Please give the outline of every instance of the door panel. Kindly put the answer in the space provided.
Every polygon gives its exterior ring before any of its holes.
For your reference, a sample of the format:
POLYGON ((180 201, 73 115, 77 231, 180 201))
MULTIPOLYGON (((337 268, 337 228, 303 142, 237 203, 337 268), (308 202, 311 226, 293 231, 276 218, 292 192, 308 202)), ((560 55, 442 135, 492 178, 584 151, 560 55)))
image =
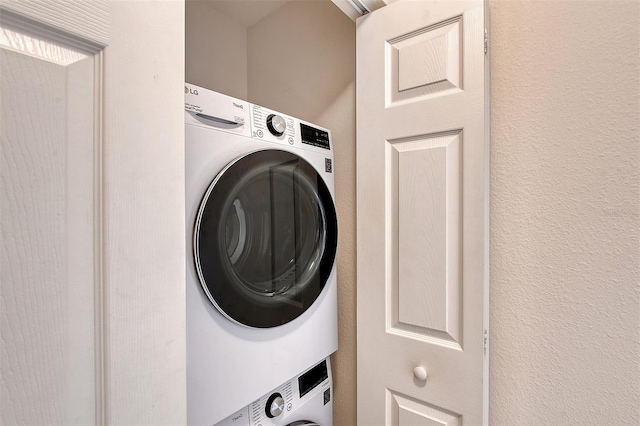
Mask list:
POLYGON ((392 103, 413 99, 422 96, 435 96, 449 90, 461 89, 462 84, 461 75, 461 32, 462 24, 460 15, 447 21, 434 24, 389 41, 386 47, 389 57, 387 61, 387 70, 389 74, 386 89, 392 103))
POLYGON ((482 0, 461 2, 411 1, 393 3, 357 20, 358 136, 357 140, 358 230, 358 423, 364 425, 397 424, 481 424, 486 416, 483 399, 486 382, 484 333, 487 260, 488 146, 485 138, 484 7, 482 0), (427 374, 425 381, 413 369, 423 367, 427 374))
POLYGON ((405 425, 418 426, 457 426, 462 425, 460 415, 440 409, 431 405, 410 397, 392 392, 388 392, 387 396, 388 412, 387 424, 395 426, 405 425))
POLYGON ((391 141, 386 148, 390 151, 389 169, 391 184, 391 206, 397 205, 397 218, 392 208, 391 216, 393 225, 397 224, 397 235, 392 234, 391 238, 397 241, 397 253, 392 254, 392 263, 397 263, 398 275, 391 285, 397 288, 398 300, 393 302, 389 308, 392 316, 391 333, 395 329, 410 331, 419 336, 431 336, 459 346, 461 308, 460 303, 460 261, 459 256, 461 232, 460 207, 460 170, 461 166, 460 149, 461 133, 455 133, 451 135, 427 137, 423 139, 391 141), (394 197, 393 192, 398 192, 398 198, 394 197))
POLYGON ((3 356, 1 364, 1 417, 3 424, 94 424, 96 419, 96 390, 99 386, 96 361, 97 321, 101 313, 97 306, 94 257, 95 231, 99 225, 94 218, 95 178, 96 173, 94 136, 94 57, 59 45, 3 28, 0 35, 0 90, 2 94, 0 110, 2 187, 0 201, 2 253, 0 270, 3 356), (23 51, 21 46, 29 46, 31 50, 23 51))
POLYGON ((0 60, 2 138, 1 197, 2 264, 0 272, 2 349, 0 387, 0 424, 186 424, 184 188, 184 140, 182 83, 184 79, 184 2, 164 2, 0 0, 0 26, 23 32, 23 41, 2 31, 0 45, 18 41, 0 60))

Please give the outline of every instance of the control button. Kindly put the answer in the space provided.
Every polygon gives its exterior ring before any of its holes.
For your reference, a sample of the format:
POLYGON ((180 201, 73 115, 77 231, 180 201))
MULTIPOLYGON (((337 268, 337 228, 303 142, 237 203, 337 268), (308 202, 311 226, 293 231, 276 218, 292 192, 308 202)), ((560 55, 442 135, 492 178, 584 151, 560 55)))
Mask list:
POLYGON ((325 158, 325 171, 328 173, 332 173, 332 160, 328 158, 325 158))
POLYGON ((294 144, 294 140, 293 137, 289 137, 288 140, 289 144, 292 145, 294 144))
POLYGON ((329 388, 324 391, 324 405, 325 405, 330 402, 331 398, 331 392, 330 388, 329 388))
POLYGON ((256 133, 258 137, 263 137, 264 134, 262 130, 258 130, 256 133))
POLYGON ((267 118, 267 122, 266 122, 268 130, 275 136, 282 136, 285 131, 287 126, 285 121, 283 117, 274 114, 270 114, 267 118))
POLYGON ((292 404, 290 403, 288 404, 287 405, 287 411, 291 411, 292 407, 292 404))
POLYGON ((281 394, 277 393, 273 393, 268 399, 265 408, 265 410, 267 417, 272 418, 279 416, 283 411, 285 402, 281 394))

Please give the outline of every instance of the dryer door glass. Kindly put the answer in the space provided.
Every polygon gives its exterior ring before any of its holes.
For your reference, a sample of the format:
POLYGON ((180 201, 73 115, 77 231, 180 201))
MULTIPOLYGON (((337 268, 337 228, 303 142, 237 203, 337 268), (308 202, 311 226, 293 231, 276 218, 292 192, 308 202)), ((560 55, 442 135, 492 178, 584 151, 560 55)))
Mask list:
POLYGON ((322 178, 309 163, 292 153, 276 150, 266 150, 253 153, 236 160, 218 175, 209 187, 202 202, 196 223, 194 249, 198 274, 204 291, 215 306, 232 320, 251 327, 274 327, 291 321, 308 309, 322 292, 333 266, 337 241, 337 227, 335 209, 328 189, 322 178))

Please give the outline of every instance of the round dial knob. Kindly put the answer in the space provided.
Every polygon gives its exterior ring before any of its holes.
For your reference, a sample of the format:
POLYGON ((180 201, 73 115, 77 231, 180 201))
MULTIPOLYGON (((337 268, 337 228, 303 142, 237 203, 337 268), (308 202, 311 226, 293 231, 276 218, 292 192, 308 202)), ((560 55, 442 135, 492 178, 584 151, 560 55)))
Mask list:
POLYGON ((267 126, 269 130, 273 135, 278 136, 283 135, 286 129, 286 123, 283 117, 278 115, 272 114, 267 117, 267 126))
POLYGON ((278 393, 273 393, 268 399, 265 408, 266 413, 267 417, 272 418, 279 416, 283 412, 285 403, 282 395, 278 393))

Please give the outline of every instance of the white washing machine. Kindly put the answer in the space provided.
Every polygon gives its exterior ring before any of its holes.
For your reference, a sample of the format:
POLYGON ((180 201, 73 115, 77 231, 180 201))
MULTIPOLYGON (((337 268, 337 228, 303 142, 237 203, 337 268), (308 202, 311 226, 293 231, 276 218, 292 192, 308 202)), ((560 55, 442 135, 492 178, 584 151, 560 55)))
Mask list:
POLYGON ((330 363, 328 358, 308 370, 279 386, 247 406, 229 416, 215 426, 310 426, 333 426, 332 380, 330 363))
POLYGON ((187 273, 186 280, 187 323, 188 423, 213 425, 337 350, 337 291, 335 258, 337 246, 337 222, 334 201, 333 153, 330 132, 318 126, 190 84, 185 84, 187 273))

